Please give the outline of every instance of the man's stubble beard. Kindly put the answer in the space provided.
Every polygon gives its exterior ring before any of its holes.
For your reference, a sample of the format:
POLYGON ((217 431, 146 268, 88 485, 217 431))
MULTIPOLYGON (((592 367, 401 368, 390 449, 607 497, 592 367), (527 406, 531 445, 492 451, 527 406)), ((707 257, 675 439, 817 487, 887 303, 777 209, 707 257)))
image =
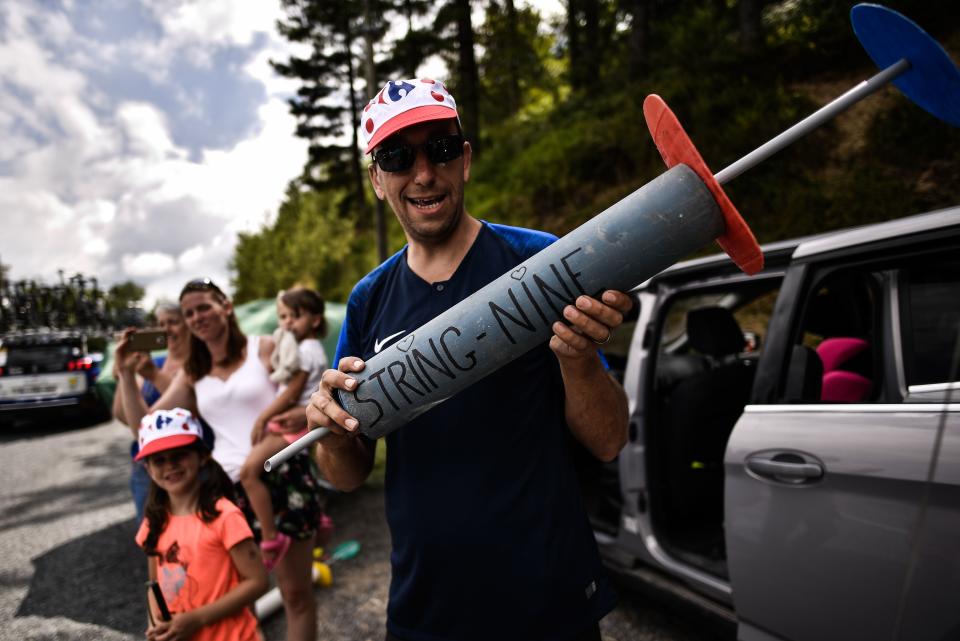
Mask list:
POLYGON ((437 247, 444 244, 447 240, 453 236, 457 228, 465 213, 462 204, 440 228, 429 232, 423 232, 418 229, 418 225, 412 224, 406 215, 397 215, 398 219, 409 241, 413 241, 418 244, 437 247))

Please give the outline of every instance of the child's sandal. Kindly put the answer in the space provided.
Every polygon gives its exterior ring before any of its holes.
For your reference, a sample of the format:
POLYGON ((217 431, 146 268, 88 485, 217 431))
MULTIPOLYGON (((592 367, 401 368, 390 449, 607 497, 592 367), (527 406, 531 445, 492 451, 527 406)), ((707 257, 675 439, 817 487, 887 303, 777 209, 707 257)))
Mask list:
POLYGON ((272 571, 281 560, 288 550, 292 541, 288 535, 278 532, 274 539, 264 540, 260 541, 260 548, 263 555, 263 562, 267 572, 272 571), (267 552, 271 555, 267 557, 267 552))

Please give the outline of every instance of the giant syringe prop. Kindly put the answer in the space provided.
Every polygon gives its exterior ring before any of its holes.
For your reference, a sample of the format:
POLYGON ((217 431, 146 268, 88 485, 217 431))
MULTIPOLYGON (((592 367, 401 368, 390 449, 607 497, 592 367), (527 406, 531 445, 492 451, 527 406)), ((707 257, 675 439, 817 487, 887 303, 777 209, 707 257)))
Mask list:
MULTIPOLYGON (((891 82, 923 109, 952 124, 960 126, 960 72, 943 49, 918 26, 900 14, 877 5, 863 4, 853 7, 851 15, 855 33, 881 71, 713 176, 670 108, 657 95, 648 96, 643 107, 648 129, 669 170, 421 327, 409 333, 367 361, 353 391, 335 390, 339 404, 359 422, 359 431, 371 439, 382 437, 551 338, 553 322, 563 320, 562 309, 583 294, 597 298, 607 289, 627 291, 715 239, 741 269, 751 275, 762 269, 763 256, 753 234, 720 187, 891 82)), ((327 434, 327 428, 313 430, 264 463, 268 472, 327 434)))

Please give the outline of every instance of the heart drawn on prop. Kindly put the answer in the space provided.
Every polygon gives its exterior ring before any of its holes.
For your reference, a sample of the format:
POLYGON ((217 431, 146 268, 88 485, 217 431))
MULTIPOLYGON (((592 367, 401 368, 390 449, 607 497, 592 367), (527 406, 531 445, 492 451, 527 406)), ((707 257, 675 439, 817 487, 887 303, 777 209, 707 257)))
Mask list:
POLYGON ((526 272, 526 266, 520 266, 511 272, 511 277, 518 281, 522 279, 526 272))
POLYGON ((397 348, 402 352, 406 353, 411 346, 414 338, 414 334, 410 334, 401 340, 397 342, 397 348))

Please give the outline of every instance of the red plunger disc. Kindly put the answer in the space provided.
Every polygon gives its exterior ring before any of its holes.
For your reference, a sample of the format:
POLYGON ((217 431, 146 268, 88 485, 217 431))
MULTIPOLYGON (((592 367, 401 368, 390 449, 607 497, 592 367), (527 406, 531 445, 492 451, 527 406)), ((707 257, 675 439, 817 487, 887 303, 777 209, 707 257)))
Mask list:
POLYGON ((655 144, 668 168, 684 163, 695 171, 713 195, 722 213, 726 226, 725 232, 716 239, 719 244, 744 273, 752 275, 760 271, 764 263, 763 254, 752 232, 723 190, 706 164, 674 114, 660 96, 651 93, 644 101, 643 109, 647 125, 655 144))

